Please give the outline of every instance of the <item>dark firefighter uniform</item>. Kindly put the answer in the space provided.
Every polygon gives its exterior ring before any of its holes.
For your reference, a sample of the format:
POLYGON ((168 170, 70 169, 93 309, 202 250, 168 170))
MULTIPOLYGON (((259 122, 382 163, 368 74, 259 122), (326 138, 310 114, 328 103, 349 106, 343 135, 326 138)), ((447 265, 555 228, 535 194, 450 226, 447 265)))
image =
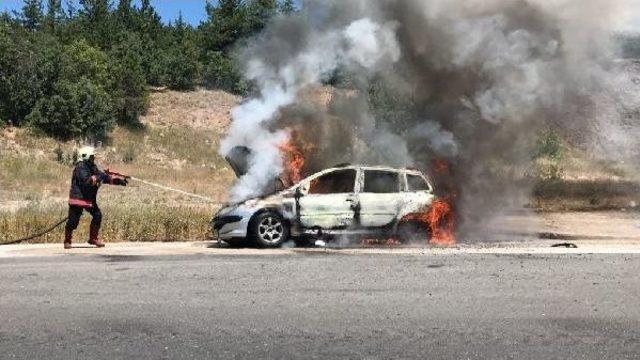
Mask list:
POLYGON ((65 229, 65 248, 69 248, 71 244, 73 231, 77 228, 82 214, 85 210, 92 216, 89 243, 102 248, 104 244, 98 240, 98 236, 102 218, 102 214, 96 200, 99 187, 104 184, 127 186, 127 179, 117 176, 112 176, 104 172, 100 171, 93 161, 93 156, 91 159, 83 160, 77 163, 74 169, 71 184, 69 198, 69 211, 68 218, 65 229))

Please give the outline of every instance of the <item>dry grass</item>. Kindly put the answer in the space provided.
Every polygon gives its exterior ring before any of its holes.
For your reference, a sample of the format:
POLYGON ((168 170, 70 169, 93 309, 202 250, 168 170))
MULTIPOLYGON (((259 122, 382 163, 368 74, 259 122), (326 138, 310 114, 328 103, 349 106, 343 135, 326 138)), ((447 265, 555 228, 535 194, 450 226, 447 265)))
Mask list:
MULTIPOLYGON (((210 237, 209 223, 212 212, 212 208, 183 206, 177 207, 171 207, 159 205, 137 205, 126 204, 102 206, 102 210, 104 217, 101 233, 101 239, 110 242, 133 241, 181 241, 206 240, 210 237)), ((32 234, 49 227, 67 215, 67 207, 63 205, 55 205, 49 206, 39 205, 35 203, 14 213, 0 212, 0 243, 6 242, 32 234)), ((85 213, 78 229, 74 234, 74 242, 86 242, 88 238, 88 229, 91 216, 85 213)), ((64 225, 52 232, 34 241, 41 243, 57 243, 63 241, 64 225)))
POLYGON ((170 91, 152 94, 150 101, 150 109, 142 122, 159 125, 177 125, 200 129, 210 129, 214 128, 221 129, 226 129, 230 122, 230 111, 241 102, 242 98, 223 91, 200 90, 192 92, 180 92, 170 91))
MULTIPOLYGON (((625 161, 621 159, 613 161, 596 158, 596 154, 568 146, 564 143, 561 158, 555 165, 558 173, 556 177, 541 176, 533 181, 535 184, 530 199, 529 206, 544 211, 586 211, 616 209, 634 209, 640 205, 640 173, 634 165, 635 161, 625 161)), ((538 169, 538 175, 549 173, 550 162, 543 159, 539 159, 533 163, 538 169)))
POLYGON ((628 181, 612 179, 580 180, 562 179, 542 180, 537 183, 534 189, 531 203, 531 207, 547 211, 585 211, 615 209, 636 208, 640 203, 640 183, 633 181, 628 181))
POLYGON ((4 190, 14 189, 18 189, 27 196, 31 197, 35 194, 39 197, 60 193, 63 183, 68 183, 67 172, 67 167, 42 157, 25 157, 6 155, 0 159, 0 166, 3 175, 0 179, 0 185, 4 190))

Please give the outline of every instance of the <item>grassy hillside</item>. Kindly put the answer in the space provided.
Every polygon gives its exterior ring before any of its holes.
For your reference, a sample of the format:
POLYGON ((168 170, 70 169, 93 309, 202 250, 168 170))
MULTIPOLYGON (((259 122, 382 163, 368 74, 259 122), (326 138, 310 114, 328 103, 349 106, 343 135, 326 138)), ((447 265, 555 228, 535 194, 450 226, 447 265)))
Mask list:
MULTIPOLYGON (((235 178, 223 158, 217 154, 218 142, 230 121, 229 112, 241 99, 225 92, 200 90, 195 92, 183 93, 169 91, 152 94, 150 112, 142 119, 142 126, 134 129, 117 128, 98 151, 98 163, 103 166, 147 180, 213 198, 218 204, 226 201, 226 190, 235 178)), ((72 153, 77 144, 73 142, 64 143, 38 136, 26 129, 5 128, 0 139, 0 242, 30 233, 66 215, 66 202, 72 166, 72 153)), ((207 239, 208 222, 217 205, 133 182, 126 188, 104 186, 100 192, 99 198, 105 217, 103 236, 108 241, 132 240, 153 241, 168 241, 184 239, 207 239)), ((89 216, 85 216, 77 239, 85 239, 89 216)), ((55 242, 59 242, 63 233, 60 229, 43 239, 55 242)))

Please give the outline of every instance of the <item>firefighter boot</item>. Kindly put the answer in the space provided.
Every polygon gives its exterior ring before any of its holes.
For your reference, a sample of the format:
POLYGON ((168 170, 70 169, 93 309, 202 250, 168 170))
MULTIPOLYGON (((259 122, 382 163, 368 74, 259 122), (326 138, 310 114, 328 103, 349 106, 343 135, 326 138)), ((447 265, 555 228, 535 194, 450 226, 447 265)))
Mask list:
POLYGON ((72 247, 72 237, 73 231, 68 229, 65 229, 64 250, 65 249, 71 249, 72 247))
POLYGON ((90 228, 90 239, 88 243, 95 246, 99 248, 105 247, 105 244, 98 240, 98 236, 100 227, 99 226, 91 225, 90 228))

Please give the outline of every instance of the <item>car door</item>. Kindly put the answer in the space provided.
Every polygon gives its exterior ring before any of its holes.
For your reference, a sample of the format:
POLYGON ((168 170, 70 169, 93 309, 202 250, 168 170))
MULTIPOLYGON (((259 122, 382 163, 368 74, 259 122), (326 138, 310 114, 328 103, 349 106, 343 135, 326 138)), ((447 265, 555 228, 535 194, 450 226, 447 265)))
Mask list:
POLYGON ((382 227, 393 223, 397 216, 402 198, 401 191, 401 178, 399 172, 390 170, 368 169, 363 169, 361 190, 358 195, 360 210, 360 225, 363 227, 382 227))
POLYGON ((345 228, 351 226, 354 222, 356 207, 355 185, 358 173, 356 169, 349 168, 347 169, 337 169, 321 175, 310 180, 301 187, 301 192, 298 196, 298 212, 301 225, 306 228, 318 228, 328 229, 345 228))
POLYGON ((400 215, 404 215, 412 213, 421 212, 425 211, 431 204, 435 198, 433 192, 433 188, 431 185, 423 175, 417 172, 406 172, 406 187, 403 193, 402 207, 400 215))

